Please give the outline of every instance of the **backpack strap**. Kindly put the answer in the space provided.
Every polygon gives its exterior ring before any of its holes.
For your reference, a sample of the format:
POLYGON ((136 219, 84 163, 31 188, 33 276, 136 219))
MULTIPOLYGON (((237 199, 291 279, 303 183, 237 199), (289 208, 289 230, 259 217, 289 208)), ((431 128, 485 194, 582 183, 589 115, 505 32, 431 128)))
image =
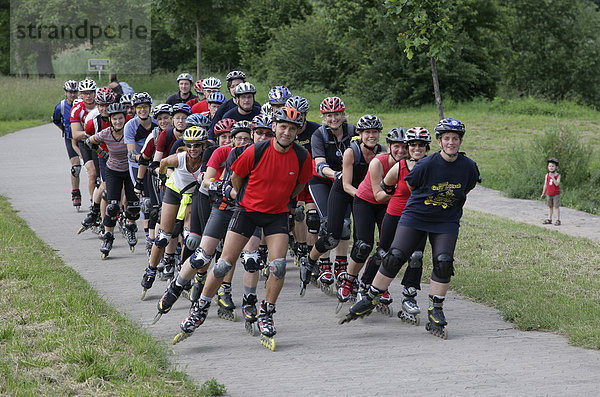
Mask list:
POLYGON ((360 145, 357 140, 353 140, 352 142, 351 140, 350 146, 353 152, 354 158, 354 165, 359 165, 360 161, 362 155, 360 147, 360 145))
POLYGON ((60 103, 60 112, 61 122, 64 126, 64 113, 66 106, 66 99, 63 99, 60 103))

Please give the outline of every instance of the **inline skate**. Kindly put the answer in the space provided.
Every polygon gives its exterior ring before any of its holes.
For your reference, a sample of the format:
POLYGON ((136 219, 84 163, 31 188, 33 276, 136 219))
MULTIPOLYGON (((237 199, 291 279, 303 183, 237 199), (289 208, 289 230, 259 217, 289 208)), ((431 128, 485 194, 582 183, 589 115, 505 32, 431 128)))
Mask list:
POLYGON ((194 277, 191 283, 191 287, 189 293, 189 298, 191 302, 195 302, 199 299, 206 281, 207 276, 207 272, 202 273, 197 273, 194 277))
POLYGON ((137 226, 135 222, 131 223, 126 223, 124 227, 123 232, 132 253, 135 251, 135 246, 137 243, 137 239, 136 234, 137 230, 137 226))
POLYGON ((445 299, 441 297, 429 295, 429 299, 430 303, 428 309, 428 322, 426 325, 426 330, 432 334, 445 340, 448 338, 448 332, 445 327, 447 324, 443 311, 443 303, 445 299))
POLYGON ((104 233, 103 241, 102 245, 100 249, 102 255, 101 257, 103 260, 107 258, 112 248, 114 237, 113 232, 109 231, 108 231, 104 233))
POLYGON ((319 265, 320 274, 318 278, 318 284, 322 292, 329 296, 333 295, 333 289, 332 285, 334 281, 334 277, 332 271, 332 263, 328 260, 326 261, 322 261, 319 265))
POLYGON ((161 273, 161 280, 170 280, 174 278, 176 262, 176 258, 174 253, 166 253, 162 261, 163 265, 163 269, 161 273))
POLYGON ((347 273, 347 269, 348 263, 346 260, 336 258, 334 264, 334 276, 336 283, 336 289, 339 289, 341 286, 341 275, 347 273))
POLYGON ((402 321, 418 326, 420 323, 420 315, 421 310, 418 305, 416 300, 417 292, 416 288, 412 287, 408 288, 404 287, 403 292, 402 310, 398 312, 398 316, 402 321))
POLYGON ((301 259, 300 274, 300 281, 301 279, 300 288, 300 296, 304 297, 307 285, 311 282, 314 273, 318 274, 319 271, 317 263, 308 256, 301 259))
POLYGON ((80 210, 81 205, 82 201, 81 193, 79 189, 73 189, 71 194, 72 198, 72 203, 75 208, 78 213, 80 210))
POLYGON ((376 310, 380 313, 387 316, 392 317, 394 313, 393 308, 392 310, 391 304, 393 301, 392 297, 390 295, 388 290, 386 290, 381 297, 379 302, 377 305, 376 310))
POLYGON ((162 297, 159 301, 157 305, 158 311, 153 320, 152 325, 153 325, 160 319, 163 314, 168 313, 183 291, 184 287, 177 284, 176 280, 172 280, 169 284, 162 297))
POLYGON ((245 323, 245 329, 247 333, 253 336, 257 336, 259 332, 258 328, 256 323, 258 318, 257 315, 257 309, 256 305, 257 301, 257 297, 255 294, 251 294, 247 295, 245 293, 243 297, 242 308, 242 313, 244 317, 245 323))
POLYGON ((340 275, 341 282, 340 286, 337 290, 338 303, 336 307, 335 313, 338 314, 342 307, 345 302, 352 301, 356 302, 357 290, 358 289, 356 276, 351 275, 346 272, 341 274, 340 275))
POLYGON ((339 324, 343 324, 357 319, 362 318, 371 314, 373 310, 377 305, 380 299, 384 292, 375 287, 371 286, 369 289, 368 293, 353 305, 350 308, 349 312, 346 316, 339 320, 339 324))
POLYGON ((231 290, 231 283, 223 283, 218 291, 218 313, 217 313, 220 318, 235 322, 237 321, 237 314, 235 311, 235 305, 232 299, 231 290))
POLYGON ((81 223, 82 225, 76 234, 80 234, 88 229, 92 229, 93 231, 100 226, 100 207, 98 204, 94 204, 90 207, 90 211, 81 223))
POLYGON ((157 271, 156 269, 152 269, 152 268, 148 266, 145 270, 141 284, 142 288, 143 286, 143 291, 141 296, 141 300, 144 300, 146 295, 147 290, 151 288, 156 277, 157 271))
POLYGON ((212 302, 201 299, 193 303, 191 312, 187 318, 180 324, 181 332, 176 335, 172 343, 174 345, 190 337, 193 333, 199 326, 203 324, 206 319, 211 303, 212 302))
POLYGON ((258 324, 261 334, 261 344, 270 350, 275 352, 276 345, 275 340, 273 337, 276 333, 276 331, 273 320, 273 315, 276 311, 275 310, 275 304, 272 304, 263 300, 261 304, 260 311, 258 315, 258 324))

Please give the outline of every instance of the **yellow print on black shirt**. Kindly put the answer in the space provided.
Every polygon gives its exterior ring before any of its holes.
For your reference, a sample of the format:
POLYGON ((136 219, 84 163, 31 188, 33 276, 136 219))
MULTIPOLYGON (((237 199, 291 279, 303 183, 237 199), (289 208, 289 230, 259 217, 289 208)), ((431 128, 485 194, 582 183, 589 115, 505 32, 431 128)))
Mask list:
POLYGON ((457 199, 454 193, 455 189, 459 189, 463 186, 460 184, 452 184, 448 182, 444 182, 433 186, 430 188, 435 192, 437 192, 437 194, 429 196, 424 202, 425 205, 441 206, 444 209, 446 209, 453 206, 457 200, 457 199))

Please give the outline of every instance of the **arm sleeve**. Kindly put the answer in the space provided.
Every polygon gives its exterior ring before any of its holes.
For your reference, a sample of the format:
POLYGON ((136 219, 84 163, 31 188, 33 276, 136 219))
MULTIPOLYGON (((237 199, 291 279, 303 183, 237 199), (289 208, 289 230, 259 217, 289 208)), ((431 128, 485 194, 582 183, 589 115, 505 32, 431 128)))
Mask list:
POLYGON ((253 167, 254 159, 254 145, 253 145, 244 151, 232 165, 231 168, 234 173, 242 178, 246 177, 249 174, 253 167))
POLYGON ((59 103, 55 108, 52 116, 52 120, 53 122, 56 126, 61 127, 62 125, 62 116, 60 113, 61 104, 59 103))

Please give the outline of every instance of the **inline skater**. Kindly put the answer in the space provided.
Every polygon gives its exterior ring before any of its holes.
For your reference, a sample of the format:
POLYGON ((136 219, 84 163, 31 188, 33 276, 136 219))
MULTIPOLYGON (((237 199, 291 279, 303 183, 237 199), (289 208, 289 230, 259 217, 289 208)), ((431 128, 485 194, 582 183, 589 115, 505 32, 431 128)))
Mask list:
POLYGON ((270 257, 270 275, 266 287, 266 295, 260 306, 258 321, 261 334, 261 343, 270 349, 275 351, 275 342, 273 338, 276 332, 273 320, 277 298, 283 285, 286 271, 285 257, 288 243, 288 202, 303 189, 311 174, 311 161, 310 154, 300 146, 294 143, 298 130, 302 125, 300 113, 290 107, 283 107, 274 112, 273 125, 275 138, 251 146, 243 152, 233 165, 231 178, 232 190, 224 190, 230 197, 235 198, 239 206, 235 213, 225 239, 223 253, 210 274, 199 301, 194 304, 191 314, 181 325, 182 332, 175 337, 174 343, 184 339, 203 323, 212 299, 222 280, 232 268, 243 248, 258 227, 262 227, 268 246, 270 257))
POLYGON ((268 102, 271 106, 273 112, 275 109, 285 106, 288 99, 292 97, 290 90, 284 85, 280 86, 274 86, 269 90, 268 97, 268 102))
MULTIPOLYGON (((83 141, 86 137, 85 130, 85 118, 96 106, 95 99, 95 95, 97 87, 95 81, 87 78, 79 82, 78 86, 79 94, 82 99, 82 101, 72 107, 70 115, 71 131, 73 141, 77 143, 84 165, 88 174, 88 189, 91 199, 97 183, 97 174, 94 162, 95 155, 85 146, 83 141)), ((78 191, 72 194, 73 201, 81 203, 81 193, 78 191)))
POLYGON ((435 128, 437 142, 441 150, 419 161, 405 179, 412 193, 404 209, 390 250, 384 258, 367 295, 353 305, 347 315, 340 320, 341 324, 370 314, 380 298, 424 237, 428 236, 432 247, 433 267, 430 284, 427 331, 446 340, 448 333, 445 327, 447 323, 443 311, 443 304, 454 270, 453 259, 462 211, 467 195, 480 180, 479 170, 475 162, 459 152, 465 132, 465 127, 459 120, 447 118, 440 121, 435 128))
POLYGON ((84 143, 93 150, 97 150, 99 144, 105 141, 110 155, 106 165, 106 187, 108 204, 103 222, 106 231, 101 249, 102 259, 107 259, 113 244, 114 238, 114 229, 120 210, 119 202, 124 188, 128 204, 125 214, 127 220, 125 228, 133 233, 137 230, 136 221, 139 217, 140 208, 138 199, 134 191, 134 187, 128 171, 127 156, 127 147, 124 141, 124 132, 125 120, 127 111, 119 102, 109 105, 107 111, 111 126, 88 138, 84 143))
POLYGON ((210 119, 211 123, 220 107, 226 100, 225 95, 219 92, 215 92, 210 94, 207 98, 208 108, 208 113, 203 113, 210 119))
POLYGON ((133 94, 123 94, 123 95, 119 100, 120 103, 125 106, 125 107, 127 111, 127 116, 126 120, 128 121, 135 117, 136 113, 135 112, 135 108, 133 105, 133 94))
MULTIPOLYGON (((375 225, 382 236, 382 223, 386 210, 388 197, 379 184, 391 168, 406 156, 405 134, 403 128, 393 128, 388 132, 386 137, 389 153, 377 155, 374 160, 369 163, 368 171, 365 177, 354 192, 353 209, 354 228, 356 237, 352 248, 347 272, 340 275, 341 282, 337 294, 339 303, 336 309, 336 314, 341 309, 342 303, 348 301, 356 292, 356 279, 366 260, 371 252, 374 245, 374 239, 375 225)), ((362 136, 367 140, 379 135, 383 127, 379 119, 374 116, 363 116, 357 124, 357 130, 363 129, 362 136)), ((381 302, 383 306, 379 306, 380 310, 386 314, 391 314, 390 304, 392 300, 387 291, 382 297, 381 302)))
POLYGON ((194 83, 193 77, 188 73, 182 73, 177 77, 177 81, 179 89, 177 93, 171 95, 167 98, 166 103, 172 106, 178 103, 185 103, 192 99, 197 98, 197 96, 191 93, 191 88, 194 83))
POLYGON ((194 84, 193 88, 196 93, 196 98, 191 99, 185 102, 185 103, 191 107, 192 107, 197 103, 202 100, 206 99, 206 97, 203 91, 202 84, 203 80, 199 78, 194 84))
POLYGON ((248 82, 244 82, 235 87, 235 96, 238 106, 226 112, 223 116, 223 118, 230 118, 239 121, 245 120, 250 122, 256 115, 260 114, 260 108, 255 106, 254 107, 256 90, 254 85, 248 82))
POLYGON ((165 193, 162 204, 159 230, 152 248, 149 264, 145 271, 141 284, 144 289, 141 299, 145 298, 146 291, 151 287, 156 276, 157 266, 172 238, 176 238, 183 230, 175 230, 176 220, 183 194, 190 194, 201 180, 201 169, 202 153, 207 145, 207 134, 204 128, 193 126, 186 129, 182 137, 186 146, 186 150, 162 159, 159 166, 155 171, 157 176, 166 180, 166 167, 174 167, 175 169, 166 183, 165 193))
POLYGON ((64 83, 63 87, 65 92, 65 99, 61 100, 55 107, 52 118, 53 123, 62 131, 62 136, 64 139, 68 157, 71 164, 70 175, 72 190, 71 194, 73 205, 78 209, 81 205, 80 181, 79 177, 81 169, 81 164, 79 156, 73 144, 71 129, 70 114, 73 103, 78 94, 78 82, 74 80, 69 80, 64 83))
MULTIPOLYGON (((219 92, 222 86, 221 82, 218 78, 214 77, 209 77, 204 79, 202 83, 204 95, 207 97, 211 95, 210 94, 219 92)), ((208 107, 207 99, 203 99, 192 106, 192 113, 201 113, 209 110, 209 105, 208 107)))
MULTIPOLYGON (((417 161, 425 157, 431 141, 430 133, 422 127, 413 127, 406 131, 406 141, 408 145, 408 158, 402 160, 391 168, 383 180, 381 186, 386 195, 379 194, 375 198, 384 202, 389 198, 386 214, 383 221, 378 248, 368 263, 361 280, 363 290, 362 295, 366 294, 381 264, 382 259, 388 251, 393 240, 400 217, 408 199, 411 193, 404 179, 414 167, 417 161)), ((420 323, 419 313, 421 311, 416 300, 417 292, 420 288, 420 282, 422 274, 423 252, 427 240, 423 237, 418 247, 411 255, 401 283, 403 287, 403 293, 402 310, 398 312, 398 317, 402 320, 416 325, 420 323)))
MULTIPOLYGON (((314 236, 310 237, 316 241, 320 231, 325 236, 328 213, 328 203, 330 192, 337 174, 338 180, 342 171, 343 152, 350 146, 351 139, 355 136, 355 127, 347 122, 344 102, 338 97, 327 97, 321 103, 320 110, 325 122, 311 137, 311 147, 314 160, 313 178, 308 183, 310 193, 316 208, 307 211, 306 217, 307 231, 314 236)), ((336 248, 336 257, 333 274, 331 271, 332 265, 328 254, 324 255, 320 260, 319 266, 323 273, 327 273, 321 279, 327 283, 333 282, 333 276, 338 275, 346 271, 347 263, 348 241, 350 237, 350 206, 344 215, 344 225, 340 238, 342 243, 335 243, 329 239, 327 245, 336 248)), ((306 266, 300 271, 307 276, 303 279, 301 290, 302 294, 309 280, 311 272, 318 276, 319 270, 314 264, 318 258, 329 250, 321 252, 313 246, 310 252, 312 258, 305 261, 306 266)))

